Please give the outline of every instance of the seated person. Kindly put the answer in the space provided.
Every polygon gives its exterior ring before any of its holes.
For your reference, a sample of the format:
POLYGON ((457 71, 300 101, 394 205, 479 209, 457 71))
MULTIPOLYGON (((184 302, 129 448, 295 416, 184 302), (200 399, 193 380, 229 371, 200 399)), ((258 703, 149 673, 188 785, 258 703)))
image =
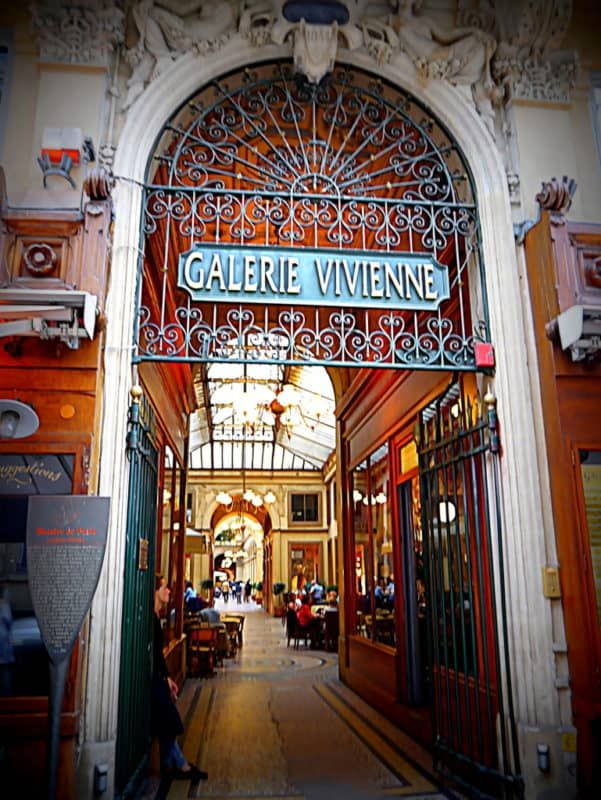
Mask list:
POLYGON ((209 607, 209 604, 207 600, 201 596, 195 596, 189 600, 186 604, 186 610, 191 613, 196 613, 200 611, 209 607))
POLYGON ((320 584, 318 580, 313 581, 311 586, 309 592, 312 598, 312 602, 315 604, 321 603, 323 600, 325 591, 324 586, 320 584))
POLYGON ((187 580, 185 583, 184 600, 187 607, 191 599, 196 598, 196 592, 193 587, 192 581, 187 580))
POLYGON ((202 622, 207 622, 211 624, 221 624, 221 620, 220 613, 214 608, 210 606, 202 609, 199 613, 199 617, 202 622))
POLYGON ((319 619, 313 614, 311 610, 309 597, 305 595, 302 599, 302 604, 297 613, 297 619, 300 626, 310 631, 312 642, 316 643, 319 637, 321 629, 319 619))

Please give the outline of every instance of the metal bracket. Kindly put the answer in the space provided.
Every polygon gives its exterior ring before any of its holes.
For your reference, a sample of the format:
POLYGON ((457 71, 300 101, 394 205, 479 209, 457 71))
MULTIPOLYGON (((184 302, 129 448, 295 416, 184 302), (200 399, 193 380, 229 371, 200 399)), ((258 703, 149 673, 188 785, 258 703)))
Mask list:
POLYGON ((51 162, 48 154, 44 153, 43 155, 37 158, 38 163, 43 173, 43 186, 47 189, 47 178, 51 175, 55 175, 64 178, 71 186, 74 190, 76 187, 75 182, 69 173, 73 167, 73 162, 71 158, 68 154, 63 153, 61 160, 58 165, 54 166, 51 162))

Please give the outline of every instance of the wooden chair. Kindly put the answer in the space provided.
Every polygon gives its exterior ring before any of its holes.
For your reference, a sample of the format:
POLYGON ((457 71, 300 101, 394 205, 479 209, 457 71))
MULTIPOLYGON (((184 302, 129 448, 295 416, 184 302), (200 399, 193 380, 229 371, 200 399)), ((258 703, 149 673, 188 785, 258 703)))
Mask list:
POLYGON ((237 640, 238 648, 241 648, 243 643, 243 633, 245 618, 245 616, 241 614, 228 614, 228 619, 233 619, 237 620, 238 624, 238 629, 237 640))
POLYGON ((298 650, 300 642, 303 641, 306 648, 307 644, 313 645, 314 637, 312 630, 308 627, 300 625, 297 620, 295 629, 294 638, 294 648, 298 650))
POLYGON ((238 620, 228 617, 222 618, 222 621, 226 628, 229 646, 229 657, 234 657, 237 652, 238 646, 239 624, 238 620))
POLYGON ((188 664, 188 673, 190 677, 198 677, 203 674, 213 674, 217 658, 217 630, 208 626, 200 625, 190 625, 187 632, 188 640, 187 656, 188 664))
POLYGON ((297 622, 296 612, 292 609, 288 608, 285 617, 286 623, 286 627, 287 647, 290 647, 290 642, 294 640, 295 633, 297 622))
POLYGON ((332 610, 324 612, 324 630, 325 648, 329 651, 336 651, 338 648, 339 626, 339 614, 338 610, 332 610))

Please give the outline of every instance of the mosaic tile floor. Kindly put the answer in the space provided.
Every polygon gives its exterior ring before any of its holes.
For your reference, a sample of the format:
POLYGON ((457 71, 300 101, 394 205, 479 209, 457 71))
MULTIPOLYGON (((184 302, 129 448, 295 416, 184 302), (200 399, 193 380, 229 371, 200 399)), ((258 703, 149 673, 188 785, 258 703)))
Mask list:
POLYGON ((209 772, 209 780, 194 785, 184 781, 175 782, 155 796, 175 800, 198 798, 249 800, 363 800, 391 797, 445 798, 428 772, 429 755, 379 715, 338 680, 337 654, 288 647, 280 620, 271 619, 253 604, 242 607, 229 603, 228 610, 245 613, 244 644, 235 659, 228 659, 212 678, 187 682, 182 698, 182 713, 187 724, 182 746, 188 759, 209 772))

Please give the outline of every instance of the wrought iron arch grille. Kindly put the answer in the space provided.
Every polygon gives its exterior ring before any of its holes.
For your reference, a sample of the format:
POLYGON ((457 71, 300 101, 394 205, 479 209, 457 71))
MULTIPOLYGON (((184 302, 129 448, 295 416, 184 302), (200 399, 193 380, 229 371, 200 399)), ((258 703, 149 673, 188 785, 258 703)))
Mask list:
POLYGON ((317 87, 303 81, 284 63, 263 65, 211 83, 175 114, 164 129, 149 171, 151 178, 144 191, 143 236, 134 360, 211 361, 227 360, 355 366, 367 363, 379 367, 475 370, 474 345, 477 339, 487 340, 486 303, 477 210, 468 172, 455 143, 435 119, 410 96, 365 73, 340 67, 317 87), (383 308, 305 307, 298 305, 261 305, 261 297, 237 305, 195 300, 176 284, 179 255, 198 245, 214 244, 271 248, 319 248, 342 260, 354 252, 427 255, 448 269, 450 296, 434 311, 383 308), (473 321, 469 309, 477 301, 482 319, 473 321))

